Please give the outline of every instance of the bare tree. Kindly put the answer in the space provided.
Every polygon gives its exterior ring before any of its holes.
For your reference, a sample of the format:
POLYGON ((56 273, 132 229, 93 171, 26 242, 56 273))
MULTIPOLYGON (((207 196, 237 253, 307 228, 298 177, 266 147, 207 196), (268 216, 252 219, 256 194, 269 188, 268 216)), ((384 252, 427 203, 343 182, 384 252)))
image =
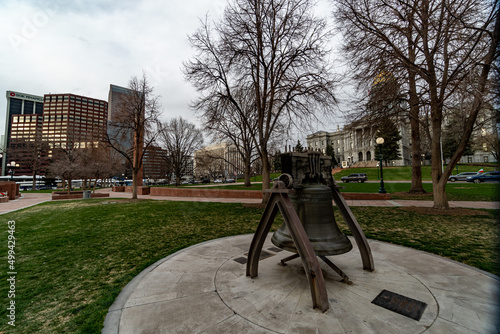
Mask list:
MULTIPOLYGON (((338 0, 336 14, 345 39, 345 50, 354 64, 353 69, 358 79, 365 82, 383 70, 393 74, 407 91, 409 104, 409 114, 412 125, 412 146, 418 146, 420 139, 414 131, 418 131, 417 122, 422 110, 430 112, 428 119, 430 125, 432 177, 435 208, 448 208, 445 188, 448 177, 465 150, 467 142, 472 132, 475 120, 484 100, 491 66, 497 56, 499 27, 498 7, 478 0, 467 0, 456 2, 432 0, 338 0), (456 99, 457 88, 468 86, 471 103, 463 136, 449 164, 443 174, 441 163, 442 159, 440 147, 442 134, 442 126, 447 104, 456 99)), ((414 147, 412 162, 420 167, 420 157, 414 147)))
POLYGON ((47 142, 43 141, 42 142, 41 133, 37 131, 32 140, 20 139, 12 140, 9 149, 10 157, 14 160, 21 163, 22 165, 30 170, 33 178, 32 189, 36 189, 37 175, 43 174, 48 164, 48 156, 49 146, 47 142))
POLYGON ((172 119, 169 123, 162 124, 159 137, 159 140, 163 147, 167 149, 168 161, 172 170, 176 177, 176 185, 180 185, 181 178, 184 174, 190 160, 195 150, 200 149, 203 142, 203 138, 201 130, 197 129, 194 124, 192 124, 180 117, 172 119))
POLYGON ((187 78, 203 96, 193 105, 203 113, 218 101, 227 101, 246 121, 249 128, 254 120, 258 126, 253 136, 263 167, 263 189, 269 189, 270 182, 269 142, 280 123, 285 124, 303 125, 314 116, 314 111, 330 111, 335 99, 332 92, 335 81, 332 76, 332 65, 328 58, 329 51, 326 46, 331 34, 327 27, 326 21, 313 17, 312 12, 314 3, 310 0, 233 0, 226 8, 221 22, 212 26, 205 21, 200 29, 189 38, 197 54, 192 60, 184 64, 184 70, 187 78), (254 102, 253 117, 249 118, 245 116, 247 105, 243 105, 236 94, 246 90, 254 102))
POLYGON ((78 147, 78 143, 74 140, 70 139, 60 147, 53 149, 53 161, 48 168, 48 175, 59 177, 64 181, 66 181, 68 188, 68 194, 70 193, 73 180, 82 174, 82 165, 80 160, 83 150, 78 147))
POLYGON ((80 149, 81 151, 78 162, 81 167, 79 176, 85 180, 94 180, 94 184, 90 185, 94 193, 95 191, 98 180, 104 181, 105 178, 109 178, 118 173, 120 167, 120 158, 117 152, 106 146, 100 145, 88 147, 84 149, 80 149))
MULTIPOLYGON (((245 186, 251 186, 250 178, 251 172, 251 165, 258 155, 256 149, 254 138, 256 133, 257 125, 254 109, 255 105, 254 95, 250 94, 247 90, 237 90, 234 95, 242 109, 238 111, 233 104, 226 99, 217 100, 205 107, 202 117, 207 133, 213 137, 215 141, 222 141, 227 140, 233 144, 238 154, 242 159, 244 167, 243 171, 245 186)), ((232 164, 235 169, 240 168, 231 160, 227 160, 226 163, 232 164)))
POLYGON ((141 78, 134 77, 129 81, 128 88, 128 93, 123 95, 119 104, 119 111, 113 116, 114 118, 108 126, 108 133, 107 133, 109 145, 123 156, 129 163, 132 169, 133 185, 133 190, 132 199, 137 199, 137 191, 138 179, 143 177, 141 174, 145 149, 153 144, 158 132, 157 128, 160 111, 158 97, 153 94, 153 88, 149 85, 145 72, 141 78))

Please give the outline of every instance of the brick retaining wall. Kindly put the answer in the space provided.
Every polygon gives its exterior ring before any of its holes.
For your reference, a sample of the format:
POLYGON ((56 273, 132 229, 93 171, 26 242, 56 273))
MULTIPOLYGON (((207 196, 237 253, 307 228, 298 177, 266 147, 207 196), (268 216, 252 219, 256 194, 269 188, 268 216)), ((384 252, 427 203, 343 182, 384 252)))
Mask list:
POLYGON ((150 190, 150 196, 159 196, 182 197, 197 197, 220 198, 255 198, 259 199, 262 198, 262 191, 240 190, 217 189, 197 188, 179 188, 157 187, 151 187, 150 190))
MULTIPOLYGON (((137 186, 137 194, 140 195, 150 195, 150 187, 144 186, 137 186)), ((124 189, 125 192, 128 192, 132 193, 133 191, 133 186, 125 186, 124 189)))
MULTIPOLYGON (((242 190, 214 189, 200 188, 179 188, 157 187, 152 187, 150 190, 150 195, 153 196, 187 197, 196 197, 219 198, 249 198, 262 199, 262 191, 242 190)), ((341 193, 346 200, 391 200, 391 194, 368 193, 341 193)))
POLYGON ((13 181, 0 181, 0 192, 6 192, 10 200, 14 200, 20 196, 19 188, 19 184, 15 184, 17 183, 13 181))
MULTIPOLYGON (((70 192, 70 195, 66 192, 53 192, 52 195, 52 200, 56 200, 77 199, 83 199, 83 192, 77 192, 70 192)), ((91 198, 102 198, 109 197, 109 193, 91 193, 91 198)))

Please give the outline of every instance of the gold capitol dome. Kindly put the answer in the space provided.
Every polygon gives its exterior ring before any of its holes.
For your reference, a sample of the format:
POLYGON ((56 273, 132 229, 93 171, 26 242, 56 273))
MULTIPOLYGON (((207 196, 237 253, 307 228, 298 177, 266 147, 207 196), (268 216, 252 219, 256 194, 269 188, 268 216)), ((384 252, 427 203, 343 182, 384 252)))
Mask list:
POLYGON ((394 80, 394 77, 392 73, 387 71, 382 71, 377 75, 376 75, 374 79, 372 84, 372 88, 378 85, 379 84, 394 80))

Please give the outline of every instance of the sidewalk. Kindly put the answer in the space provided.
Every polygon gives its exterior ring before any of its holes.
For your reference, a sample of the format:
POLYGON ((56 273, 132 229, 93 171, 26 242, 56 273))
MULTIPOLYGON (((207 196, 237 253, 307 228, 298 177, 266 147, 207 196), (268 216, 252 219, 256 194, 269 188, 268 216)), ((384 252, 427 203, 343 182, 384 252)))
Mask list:
POLYGON ((10 212, 19 210, 48 201, 51 201, 51 193, 21 193, 21 197, 15 200, 10 200, 4 203, 0 203, 0 215, 10 212))
MULTIPOLYGON (((433 207, 433 201, 405 200, 345 200, 349 206, 370 206, 393 207, 405 206, 406 207, 433 207)), ((174 197, 160 196, 138 195, 139 199, 163 200, 178 201, 216 202, 231 203, 261 203, 260 199, 228 198, 215 198, 193 197, 174 197)), ((466 208, 489 209, 500 209, 500 202, 461 201, 449 201, 449 206, 452 208, 466 208)), ((110 198, 131 198, 131 193, 121 192, 113 192, 109 189, 101 189, 96 192, 106 192, 110 193, 110 198)))
MULTIPOLYGON (((0 203, 0 215, 3 214, 32 206, 47 201, 51 201, 51 193, 22 193, 22 197, 5 203, 0 203)), ((391 207, 433 207, 433 201, 405 200, 346 200, 348 206, 368 206, 391 207)), ((261 203, 261 199, 227 198, 214 198, 192 197, 177 197, 138 195, 139 199, 178 201, 212 202, 233 203, 252 203, 256 204, 261 203)), ((454 208, 496 209, 500 209, 500 202, 463 201, 449 201, 449 207, 454 208)), ((110 193, 110 198, 131 198, 132 194, 127 192, 111 192, 110 188, 96 190, 96 192, 103 193, 110 193)))

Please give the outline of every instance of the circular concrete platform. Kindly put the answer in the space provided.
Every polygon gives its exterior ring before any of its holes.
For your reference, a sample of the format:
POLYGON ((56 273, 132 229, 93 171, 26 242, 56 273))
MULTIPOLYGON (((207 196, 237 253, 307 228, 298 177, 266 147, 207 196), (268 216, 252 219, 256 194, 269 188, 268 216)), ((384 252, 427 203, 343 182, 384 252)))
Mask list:
POLYGON ((102 333, 350 333, 497 333, 495 322, 499 304, 496 289, 499 282, 498 277, 444 258, 407 248, 370 240, 376 270, 372 272, 363 271, 360 256, 353 240, 353 251, 329 258, 349 276, 353 285, 343 283, 334 271, 322 263, 331 308, 325 313, 313 309, 309 287, 299 259, 291 260, 285 267, 277 264, 291 253, 277 249, 268 239, 263 249, 268 255, 259 262, 259 276, 253 279, 245 276, 245 258, 253 235, 244 235, 210 241, 179 251, 148 268, 131 282, 121 293, 109 311, 102 333), (371 303, 384 289, 427 304, 419 321, 371 303))

